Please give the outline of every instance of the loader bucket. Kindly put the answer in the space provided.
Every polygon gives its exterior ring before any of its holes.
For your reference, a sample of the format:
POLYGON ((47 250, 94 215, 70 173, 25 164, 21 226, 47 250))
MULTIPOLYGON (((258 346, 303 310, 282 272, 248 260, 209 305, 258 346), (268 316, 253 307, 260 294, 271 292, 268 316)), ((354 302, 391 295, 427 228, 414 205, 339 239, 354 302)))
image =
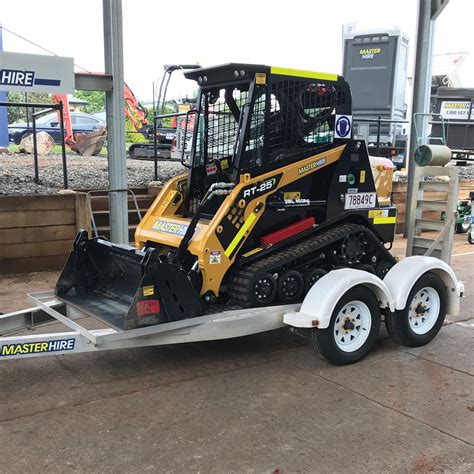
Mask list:
POLYGON ((162 261, 154 249, 148 249, 144 252, 127 245, 114 244, 101 238, 88 239, 87 231, 80 231, 74 243, 74 248, 69 257, 56 285, 56 295, 58 299, 86 314, 102 321, 115 328, 126 330, 188 318, 200 315, 202 310, 199 295, 184 272, 177 266, 162 261))

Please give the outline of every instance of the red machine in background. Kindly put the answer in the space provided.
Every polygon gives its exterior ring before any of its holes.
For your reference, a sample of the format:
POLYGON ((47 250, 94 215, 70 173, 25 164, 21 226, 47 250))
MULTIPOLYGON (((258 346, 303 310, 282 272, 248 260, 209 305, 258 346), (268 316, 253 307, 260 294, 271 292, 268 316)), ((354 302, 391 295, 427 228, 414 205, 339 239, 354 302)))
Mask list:
MULTIPOLYGON (((145 134, 148 131, 149 123, 147 119, 148 111, 138 100, 125 82, 124 87, 124 95, 125 103, 124 112, 137 131, 141 132, 145 134)), ((65 94, 54 94, 53 98, 58 105, 61 101, 63 104, 63 111, 65 135, 65 140, 66 144, 70 145, 76 142, 76 138, 73 133, 68 96, 65 94)), ((58 123, 61 119, 60 114, 58 110, 58 123)))
POLYGON ((140 103, 131 90, 125 82, 124 87, 125 111, 125 115, 129 118, 130 122, 134 125, 135 129, 145 134, 149 128, 149 123, 147 119, 148 115, 148 110, 140 103))
MULTIPOLYGON (((176 133, 178 122, 174 116, 170 127, 162 125, 161 119, 157 121, 157 126, 155 132, 153 124, 148 121, 148 111, 138 100, 127 84, 124 83, 124 97, 125 103, 124 112, 137 131, 150 141, 130 144, 129 153, 130 158, 154 159, 155 155, 155 147, 154 138, 156 133, 157 145, 157 159, 166 161, 172 159, 178 160, 177 153, 172 154, 172 149, 180 151, 180 146, 176 147, 176 133)), ((70 113, 68 96, 64 94, 54 94, 55 103, 63 102, 63 111, 65 135, 65 143, 73 150, 81 154, 94 154, 99 152, 106 137, 105 129, 99 129, 89 133, 74 133, 70 113)), ((174 71, 200 68, 200 65, 165 65, 165 71, 159 89, 156 112, 164 114, 166 102, 166 94, 171 76, 174 71)), ((190 110, 196 102, 187 98, 176 104, 175 112, 181 112, 190 110)), ((184 139, 177 141, 185 145, 191 135, 189 131, 184 139)), ((188 123, 188 130, 193 129, 193 120, 188 123)), ((58 122, 62 121, 58 110, 58 122)))
MULTIPOLYGON (((74 142, 74 138, 72 128, 72 123, 70 113, 69 102, 68 98, 66 94, 54 94, 53 97, 57 105, 62 102, 63 106, 63 110, 64 124, 65 135, 64 139, 66 144, 69 145, 74 142)), ((57 112, 58 118, 58 122, 62 121, 61 120, 61 116, 59 110, 57 112)))

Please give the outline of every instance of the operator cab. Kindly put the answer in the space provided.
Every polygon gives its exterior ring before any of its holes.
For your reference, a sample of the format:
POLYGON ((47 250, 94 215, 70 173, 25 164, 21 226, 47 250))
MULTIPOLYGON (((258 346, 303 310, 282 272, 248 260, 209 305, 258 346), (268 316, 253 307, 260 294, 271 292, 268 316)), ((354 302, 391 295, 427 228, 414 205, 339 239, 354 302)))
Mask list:
MULTIPOLYGON (((188 187, 193 193, 187 197, 186 208, 189 216, 194 213, 202 198, 213 183, 238 183, 241 175, 247 173, 253 177, 321 152, 334 143, 335 114, 351 114, 351 101, 349 87, 342 77, 331 74, 310 73, 297 75, 294 70, 266 66, 231 63, 219 66, 186 72, 185 77, 196 81, 199 86, 190 171, 188 179, 188 187)), ((208 203, 203 210, 203 217, 212 215, 219 207, 223 198, 217 198, 208 203)))

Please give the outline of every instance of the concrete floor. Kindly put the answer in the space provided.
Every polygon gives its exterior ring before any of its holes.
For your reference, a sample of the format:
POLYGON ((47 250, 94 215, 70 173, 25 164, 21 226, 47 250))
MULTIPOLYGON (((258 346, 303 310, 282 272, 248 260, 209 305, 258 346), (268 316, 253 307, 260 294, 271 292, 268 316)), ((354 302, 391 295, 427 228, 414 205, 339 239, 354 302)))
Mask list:
MULTIPOLYGON (((452 264, 459 278, 465 282, 467 295, 463 300, 461 316, 449 319, 435 340, 425 347, 414 349, 398 347, 383 333, 370 355, 356 365, 335 368, 317 357, 308 341, 294 338, 285 330, 226 341, 0 362, 0 472, 36 472, 46 470, 53 472, 136 472, 140 471, 203 472, 247 471, 251 472, 438 471, 474 472, 474 248, 468 245, 464 236, 457 236, 452 264)), ((54 283, 57 274, 50 272, 1 279, 0 284, 0 311, 4 312, 25 306, 23 293, 48 288, 54 283)), ((402 254, 404 242, 399 240, 395 252, 402 254)))

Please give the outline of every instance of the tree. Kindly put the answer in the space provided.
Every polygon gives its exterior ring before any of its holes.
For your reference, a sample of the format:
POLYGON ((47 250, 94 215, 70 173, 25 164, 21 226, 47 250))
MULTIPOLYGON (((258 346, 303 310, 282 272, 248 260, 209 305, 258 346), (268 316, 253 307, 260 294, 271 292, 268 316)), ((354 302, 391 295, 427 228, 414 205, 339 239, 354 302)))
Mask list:
MULTIPOLYGON (((10 102, 24 103, 26 102, 31 103, 50 104, 54 103, 54 99, 47 93, 33 93, 15 92, 11 91, 7 93, 7 100, 10 102)), ((16 106, 14 107, 8 107, 8 122, 9 124, 20 121, 27 121, 27 112, 28 114, 28 118, 31 122, 32 109, 30 108, 16 106)))
MULTIPOLYGON (((175 108, 174 103, 167 102, 164 107, 164 110, 159 112, 158 115, 170 114, 175 113, 175 108)), ((159 123, 158 126, 167 127, 171 127, 172 119, 173 118, 165 118, 161 119, 161 126, 159 123)), ((153 120, 154 112, 153 108, 148 108, 148 120, 151 126, 153 126, 153 120)))
POLYGON ((98 91, 75 91, 75 97, 88 101, 88 104, 81 107, 81 111, 85 113, 92 114, 103 111, 105 108, 105 93, 98 91))
POLYGON ((125 120, 126 142, 135 143, 139 143, 147 141, 147 140, 142 133, 138 132, 135 128, 135 127, 128 117, 126 117, 125 120))

